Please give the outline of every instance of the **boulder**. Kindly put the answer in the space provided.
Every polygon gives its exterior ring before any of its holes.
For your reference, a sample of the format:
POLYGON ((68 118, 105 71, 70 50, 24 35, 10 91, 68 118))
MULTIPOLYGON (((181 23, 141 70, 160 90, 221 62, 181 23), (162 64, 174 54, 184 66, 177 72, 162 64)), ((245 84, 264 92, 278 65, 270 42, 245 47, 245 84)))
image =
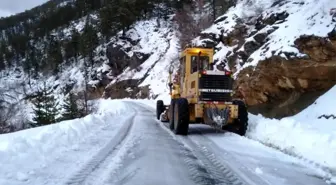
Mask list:
POLYGON ((107 57, 109 61, 108 65, 111 67, 113 76, 117 76, 122 73, 122 72, 125 68, 129 67, 132 69, 134 69, 141 65, 141 64, 149 58, 150 54, 140 53, 142 52, 134 52, 132 56, 129 56, 129 55, 122 46, 118 45, 111 44, 107 46, 106 53, 107 57))
POLYGON ((238 98, 244 98, 252 113, 260 113, 267 117, 278 118, 295 114, 308 106, 320 95, 328 90, 336 84, 336 41, 333 37, 325 38, 321 38, 314 36, 303 36, 294 42, 298 49, 309 56, 309 58, 303 58, 291 57, 288 60, 279 56, 274 56, 258 63, 255 69, 249 67, 242 70, 238 75, 234 87, 236 92, 235 95, 238 98))

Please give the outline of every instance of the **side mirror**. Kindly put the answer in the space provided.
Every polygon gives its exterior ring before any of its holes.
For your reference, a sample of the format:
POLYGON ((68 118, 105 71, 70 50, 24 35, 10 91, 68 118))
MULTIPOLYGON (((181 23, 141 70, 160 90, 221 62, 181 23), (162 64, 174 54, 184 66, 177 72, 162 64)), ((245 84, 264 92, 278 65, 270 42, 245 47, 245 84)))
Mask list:
POLYGON ((174 70, 174 69, 173 65, 170 65, 169 70, 169 74, 172 74, 174 70))

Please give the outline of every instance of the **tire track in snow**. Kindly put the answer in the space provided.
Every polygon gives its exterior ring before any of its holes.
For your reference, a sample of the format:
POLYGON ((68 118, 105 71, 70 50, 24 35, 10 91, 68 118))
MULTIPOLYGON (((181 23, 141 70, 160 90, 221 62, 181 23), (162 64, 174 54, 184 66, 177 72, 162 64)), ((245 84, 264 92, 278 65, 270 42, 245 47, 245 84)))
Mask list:
MULTIPOLYGON (((170 131, 166 129, 169 136, 168 136, 169 140, 171 139, 175 145, 173 147, 176 153, 176 154, 186 166, 186 172, 189 176, 190 179, 195 182, 195 185, 202 185, 207 184, 212 185, 223 184, 228 185, 228 181, 224 181, 227 183, 222 183, 218 181, 215 176, 212 175, 208 168, 208 166, 206 166, 200 161, 198 156, 196 156, 194 152, 187 147, 184 143, 177 139, 176 138, 170 131), (171 138, 169 138, 170 135, 171 138)), ((133 106, 131 107, 136 107, 144 112, 145 111, 153 112, 153 110, 148 109, 148 107, 131 102, 128 103, 133 106)), ((153 120, 153 123, 157 124, 157 129, 162 129, 162 123, 156 121, 154 116, 150 118, 153 120)), ((121 184, 123 184, 122 183, 124 179, 122 179, 114 183, 121 184)), ((152 121, 151 123, 148 124, 152 124, 152 121)), ((164 129, 163 132, 165 132, 164 129)))
POLYGON ((221 149, 214 143, 204 135, 203 136, 203 132, 199 129, 194 129, 196 130, 192 130, 200 137, 194 138, 188 138, 191 143, 193 143, 199 147, 206 156, 212 161, 218 165, 223 166, 229 170, 231 174, 229 174, 236 182, 240 181, 250 185, 269 185, 270 183, 265 181, 254 174, 250 172, 246 173, 247 171, 242 172, 235 166, 239 166, 243 165, 238 161, 233 158, 230 153, 226 151, 221 151, 221 149), (222 154, 224 152, 225 158, 221 156, 218 157, 219 153, 218 152, 219 150, 222 154), (233 162, 236 164, 232 165, 232 163, 233 162))
POLYGON ((93 157, 91 161, 90 161, 75 175, 66 182, 67 185, 76 185, 74 184, 82 185, 97 184, 97 180, 99 180, 100 173, 99 175, 100 168, 101 169, 106 170, 108 169, 103 168, 105 162, 109 164, 108 158, 113 158, 123 146, 125 146, 128 141, 126 139, 130 132, 133 126, 134 122, 135 115, 133 115, 128 119, 126 120, 124 125, 120 130, 116 136, 112 138, 108 144, 93 157))
POLYGON ((210 152, 203 146, 193 142, 187 137, 179 136, 183 143, 184 143, 188 146, 194 150, 190 151, 195 154, 200 161, 204 165, 207 170, 209 174, 211 174, 215 181, 213 184, 224 185, 242 185, 246 184, 227 166, 222 164, 215 156, 215 155, 210 152))
MULTIPOLYGON (((175 139, 181 143, 183 147, 187 149, 184 153, 185 155, 191 157, 193 161, 199 160, 208 174, 211 174, 211 178, 216 180, 214 181, 208 181, 207 185, 208 184, 233 185, 257 185, 268 184, 263 181, 259 179, 256 179, 257 184, 249 178, 242 174, 237 170, 227 163, 222 161, 217 157, 212 152, 207 149, 206 145, 201 145, 200 143, 196 143, 188 136, 179 136, 172 133, 167 124, 157 120, 155 121, 175 139)), ((190 166, 190 170, 196 172, 192 175, 196 183, 200 184, 204 184, 204 182, 197 180, 203 175, 195 170, 192 163, 187 159, 186 161, 188 166, 190 166)), ((202 140, 206 140, 205 136, 204 136, 200 130, 197 130, 197 132, 201 137, 202 140)), ((142 108, 152 111, 156 110, 143 104, 142 108)))
POLYGON ((157 121, 161 126, 165 130, 178 141, 183 149, 181 149, 181 153, 185 156, 184 160, 189 168, 192 177, 197 184, 225 185, 243 185, 248 184, 241 179, 227 166, 218 161, 215 156, 200 145, 198 145, 193 142, 187 137, 174 135, 170 130, 167 125, 159 121, 157 121))
MULTIPOLYGON (((204 133, 201 129, 197 129, 187 137, 183 136, 177 136, 171 132, 166 123, 159 121, 153 118, 154 120, 178 142, 178 148, 181 148, 179 153, 182 159, 186 162, 188 169, 191 173, 192 179, 198 184, 225 184, 240 185, 244 184, 255 185, 266 185, 272 184, 272 180, 265 178, 263 178, 256 174, 255 171, 241 166, 245 165, 229 152, 222 148, 203 134, 204 133)), ((149 107, 143 103, 142 107, 140 103, 140 108, 154 112, 155 112, 155 108, 149 107)))

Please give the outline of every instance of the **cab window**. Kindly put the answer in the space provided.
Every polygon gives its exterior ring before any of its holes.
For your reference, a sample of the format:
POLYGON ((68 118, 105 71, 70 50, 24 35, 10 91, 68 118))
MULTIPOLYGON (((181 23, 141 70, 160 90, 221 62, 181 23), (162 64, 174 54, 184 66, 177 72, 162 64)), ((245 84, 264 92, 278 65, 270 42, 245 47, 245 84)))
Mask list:
POLYGON ((199 70, 210 70, 209 56, 191 56, 191 74, 198 71, 198 67, 199 65, 199 70))
POLYGON ((185 77, 186 69, 186 58, 185 56, 181 58, 180 59, 180 65, 179 69, 180 79, 179 79, 181 87, 182 87, 183 82, 185 77))

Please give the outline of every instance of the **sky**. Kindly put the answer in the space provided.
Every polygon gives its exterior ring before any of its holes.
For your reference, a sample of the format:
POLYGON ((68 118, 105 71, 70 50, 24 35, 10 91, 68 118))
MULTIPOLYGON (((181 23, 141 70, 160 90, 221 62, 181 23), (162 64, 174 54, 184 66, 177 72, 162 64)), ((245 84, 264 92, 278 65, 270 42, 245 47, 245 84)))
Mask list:
POLYGON ((28 9, 30 9, 41 4, 49 0, 0 0, 0 17, 8 16, 11 15, 22 12, 28 9))

